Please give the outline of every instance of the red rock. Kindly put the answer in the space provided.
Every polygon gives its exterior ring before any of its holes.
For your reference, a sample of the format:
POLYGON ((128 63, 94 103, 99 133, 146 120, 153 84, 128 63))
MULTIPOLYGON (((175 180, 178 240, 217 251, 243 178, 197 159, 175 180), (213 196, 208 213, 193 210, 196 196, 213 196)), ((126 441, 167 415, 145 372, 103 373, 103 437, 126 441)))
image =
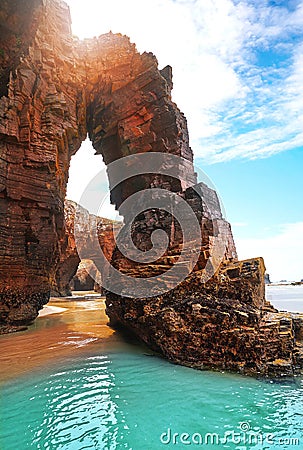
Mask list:
POLYGON ((82 260, 79 265, 77 272, 73 278, 71 282, 71 289, 77 291, 90 291, 94 290, 96 292, 102 292, 101 284, 102 285, 101 275, 99 271, 95 265, 92 260, 82 260))
POLYGON ((56 267, 54 279, 52 281, 52 296, 66 296, 71 295, 70 283, 77 273, 79 282, 83 284, 88 283, 90 280, 84 281, 85 277, 92 276, 92 290, 96 281, 96 287, 102 284, 102 279, 107 276, 107 269, 103 265, 99 271, 93 261, 95 259, 99 263, 98 254, 98 250, 94 246, 97 241, 107 260, 110 261, 115 245, 114 233, 121 227, 120 223, 93 215, 79 205, 72 201, 66 199, 64 209, 64 223, 65 233, 63 238, 60 242, 60 257, 56 267), (90 259, 84 259, 79 274, 78 269, 82 256, 87 255, 90 259), (78 231, 76 239, 74 234, 75 220, 78 231), (97 234, 94 236, 95 229, 97 234))
MULTIPOLYGON (((170 66, 159 71, 156 57, 150 53, 140 54, 126 36, 109 33, 93 39, 81 41, 72 37, 68 7, 60 0, 2 0, 0 10, 0 235, 0 328, 4 333, 31 322, 49 298, 50 289, 59 284, 62 289, 79 262, 71 231, 64 227, 64 204, 70 159, 77 151, 88 133, 97 154, 101 154, 107 166, 112 201, 124 216, 125 225, 120 234, 121 248, 128 251, 126 256, 117 248, 113 251, 112 265, 128 279, 118 295, 110 274, 102 274, 113 290, 107 293, 107 311, 112 321, 128 327, 147 343, 173 361, 198 368, 210 367, 231 369, 256 374, 293 374, 296 368, 302 366, 302 317, 276 313, 264 300, 264 267, 261 259, 238 262, 230 225, 223 218, 216 193, 203 184, 197 184, 185 117, 171 100, 172 72, 170 66), (117 174, 110 163, 128 155, 141 154, 132 164, 141 167, 142 155, 151 155, 155 153, 178 156, 178 163, 159 162, 159 170, 146 170, 114 186, 117 174), (156 188, 167 192, 167 204, 174 208, 182 201, 191 210, 191 218, 184 213, 180 224, 170 212, 155 208, 144 208, 136 218, 132 217, 135 206, 123 208, 123 201, 141 191, 137 204, 144 206, 143 191, 157 192, 156 188), (144 254, 152 248, 152 233, 159 229, 167 233, 169 246, 153 263, 136 262, 132 259, 133 245, 126 241, 127 229, 131 232, 135 246, 144 254), (138 294, 133 298, 127 298, 127 293, 133 277, 150 280, 177 266, 179 276, 189 268, 190 274, 179 286, 175 286, 176 276, 168 276, 161 284, 153 283, 148 296, 138 294), (181 263, 178 258, 184 246, 183 231, 189 233, 189 245, 181 263), (192 233, 192 223, 197 223, 200 237, 192 233), (196 251, 198 257, 194 263, 192 256, 196 251), (168 197, 168 192, 175 193, 175 198, 168 197)), ((94 237, 90 230, 98 228, 96 219, 85 213, 76 250, 85 249, 81 258, 92 259, 101 272, 98 247, 102 242, 100 229, 94 237)), ((112 253, 112 238, 105 246, 112 253)), ((127 172, 132 166, 125 164, 123 171, 127 172)))

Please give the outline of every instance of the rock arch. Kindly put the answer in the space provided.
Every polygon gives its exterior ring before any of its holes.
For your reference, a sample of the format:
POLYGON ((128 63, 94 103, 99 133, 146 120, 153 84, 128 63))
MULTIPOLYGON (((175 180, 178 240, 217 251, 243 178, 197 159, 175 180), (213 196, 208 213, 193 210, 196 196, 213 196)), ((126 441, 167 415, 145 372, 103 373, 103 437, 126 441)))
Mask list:
MULTIPOLYGON (((171 99, 172 79, 170 66, 159 71, 156 58, 150 53, 139 54, 127 37, 110 33, 94 39, 80 41, 72 37, 68 7, 60 0, 31 0, 27 2, 3 0, 1 4, 0 26, 1 38, 0 55, 1 79, 0 118, 0 324, 2 331, 31 322, 48 299, 64 239, 64 203, 70 158, 78 149, 88 133, 97 153, 101 153, 106 164, 129 154, 159 152, 182 157, 185 163, 178 165, 175 177, 150 173, 127 180, 111 191, 111 200, 117 207, 134 192, 156 186, 176 193, 191 206, 202 228, 202 242, 198 242, 200 257, 192 274, 179 286, 163 295, 131 299, 109 292, 107 296, 107 311, 112 321, 128 327, 153 348, 160 351, 170 360, 194 367, 223 367, 248 373, 277 374, 293 374, 295 368, 302 366, 303 356, 295 341, 302 338, 302 318, 289 315, 286 319, 276 314, 264 297, 264 266, 261 259, 238 262, 229 224, 223 219, 215 192, 204 185, 195 186, 196 182, 185 117, 171 99), (221 233, 225 243, 225 260, 208 283, 202 282, 200 273, 213 249, 213 238, 221 233), (209 197, 214 220, 209 217, 203 205, 203 196, 198 195, 199 190, 209 197)), ((152 266, 134 263, 125 258, 117 248, 113 255, 113 265, 132 275, 147 276, 173 264, 181 234, 173 219, 156 211, 145 211, 134 223, 134 241, 141 250, 149 250, 151 230, 149 223, 159 224, 172 237, 168 251, 152 266)), ((109 172, 110 187, 115 174, 109 172)))
POLYGON ((60 250, 60 257, 57 263, 55 271, 55 278, 51 287, 51 296, 67 296, 71 295, 70 284, 77 271, 82 258, 81 271, 81 278, 83 279, 85 272, 93 287, 94 283, 101 288, 102 284, 102 280, 108 276, 108 271, 106 266, 98 263, 98 252, 100 247, 105 257, 110 262, 115 246, 115 236, 120 230, 122 223, 90 214, 87 210, 76 203, 66 199, 64 206, 64 213, 65 231, 60 250), (79 230, 79 236, 76 243, 74 229, 76 224, 79 230), (98 242, 95 249, 95 231, 97 236, 98 242), (100 266, 97 269, 95 262, 100 266), (80 258, 79 253, 84 257, 80 258))
MULTIPOLYGON (((63 238, 63 211, 70 158, 77 151, 88 132, 97 153, 101 153, 106 164, 125 155, 149 151, 166 152, 181 156, 191 163, 192 157, 185 118, 172 101, 170 93, 172 86, 170 67, 158 71, 156 58, 150 53, 139 54, 127 37, 110 33, 91 40, 79 41, 71 36, 68 7, 61 1, 36 1, 29 2, 31 14, 23 16, 22 1, 19 8, 12 10, 8 1, 3 4, 7 16, 0 26, 5 30, 1 57, 7 79, 2 81, 7 89, 0 101, 1 168, 0 188, 1 202, 1 256, 4 263, 0 268, 2 314, 1 321, 15 323, 30 320, 48 299, 49 291, 63 238), (10 25, 9 17, 15 18, 10 25)), ((196 182, 193 166, 189 164, 184 173, 180 173, 183 185, 176 179, 169 188, 175 191, 180 191, 196 182)), ((133 182, 126 182, 112 193, 112 201, 118 208, 122 201, 137 188, 133 182)), ((140 179, 140 188, 150 186, 153 176, 140 179)), ((169 183, 165 180, 166 189, 169 183)))

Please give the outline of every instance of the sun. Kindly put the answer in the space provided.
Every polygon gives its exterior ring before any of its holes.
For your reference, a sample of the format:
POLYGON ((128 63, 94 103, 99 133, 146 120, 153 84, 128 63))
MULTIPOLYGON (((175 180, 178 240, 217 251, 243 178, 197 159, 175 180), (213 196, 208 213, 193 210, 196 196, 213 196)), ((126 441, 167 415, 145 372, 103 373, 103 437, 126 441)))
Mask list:
POLYGON ((125 33, 126 30, 131 31, 132 27, 135 22, 135 17, 130 15, 130 10, 133 10, 132 4, 139 3, 136 1, 126 2, 122 0, 111 0, 110 2, 106 2, 98 0, 65 0, 70 8, 72 23, 72 32, 81 39, 90 38, 106 33, 110 31, 115 32, 120 32, 125 33))

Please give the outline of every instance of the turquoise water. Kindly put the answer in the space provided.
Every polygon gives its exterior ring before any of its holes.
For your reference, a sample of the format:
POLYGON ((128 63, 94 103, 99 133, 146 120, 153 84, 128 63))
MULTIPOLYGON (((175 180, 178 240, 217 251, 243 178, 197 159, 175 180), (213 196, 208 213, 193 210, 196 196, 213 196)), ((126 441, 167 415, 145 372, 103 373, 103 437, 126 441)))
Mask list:
POLYGON ((116 351, 99 355, 95 352, 59 361, 47 370, 39 370, 5 383, 2 390, 0 450, 47 449, 81 450, 86 449, 113 449, 156 450, 164 448, 255 449, 303 449, 303 380, 298 378, 293 382, 272 383, 226 373, 201 372, 173 365, 161 359, 143 354, 141 346, 126 344, 122 352, 116 351))
MULTIPOLYGON (((262 450, 268 449, 303 450, 303 378, 278 382, 264 381, 229 373, 203 372, 174 365, 152 354, 149 350, 108 328, 102 300, 84 302, 61 302, 53 305, 67 308, 63 312, 39 318, 27 332, 0 337, 0 376, 1 386, 0 409, 0 450, 19 450, 34 449, 53 450, 116 449, 149 450, 198 448, 203 449, 262 450)), ((271 290, 272 300, 287 301, 288 295, 276 296, 275 290, 271 290)))

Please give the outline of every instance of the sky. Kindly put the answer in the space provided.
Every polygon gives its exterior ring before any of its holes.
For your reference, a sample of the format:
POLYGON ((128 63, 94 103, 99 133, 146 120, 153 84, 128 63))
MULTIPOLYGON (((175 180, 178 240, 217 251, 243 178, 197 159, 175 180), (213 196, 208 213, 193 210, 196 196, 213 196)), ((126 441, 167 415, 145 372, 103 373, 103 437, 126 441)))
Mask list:
MULTIPOLYGON (((73 33, 82 39, 111 31, 128 35, 140 52, 151 51, 157 56, 160 69, 168 64, 173 68, 173 99, 187 118, 191 146, 194 152, 196 165, 206 173, 216 187, 222 199, 235 237, 239 259, 262 256, 272 280, 301 280, 303 276, 303 217, 302 202, 303 180, 303 0, 143 0, 67 0, 71 10, 73 33)), ((87 140, 72 161, 68 189, 68 197, 78 201, 87 183, 102 166, 102 158, 96 155, 87 140)), ((102 215, 113 215, 113 209, 107 204, 102 210, 102 215)))

